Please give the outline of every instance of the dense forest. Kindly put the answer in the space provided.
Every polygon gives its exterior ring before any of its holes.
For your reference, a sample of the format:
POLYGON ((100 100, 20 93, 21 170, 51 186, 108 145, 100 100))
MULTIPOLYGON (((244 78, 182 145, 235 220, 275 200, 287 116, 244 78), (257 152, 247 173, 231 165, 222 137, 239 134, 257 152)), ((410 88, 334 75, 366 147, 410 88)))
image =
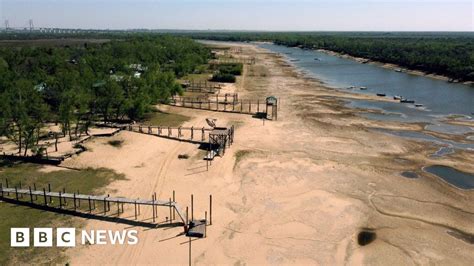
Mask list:
POLYGON ((474 81, 474 33, 390 33, 348 32, 344 33, 340 32, 313 33, 309 32, 303 33, 289 33, 228 32, 195 32, 180 34, 198 39, 207 39, 227 41, 269 41, 281 45, 311 49, 323 49, 382 62, 396 64, 411 69, 420 70, 425 72, 448 76, 452 79, 462 81, 474 81))
POLYGON ((59 123, 64 134, 75 135, 82 132, 87 133, 89 127, 94 121, 103 120, 141 119, 153 104, 167 100, 173 95, 181 92, 181 86, 176 82, 176 78, 193 72, 201 65, 207 63, 211 54, 208 49, 190 39, 168 36, 153 36, 149 35, 117 39, 101 43, 87 42, 75 45, 65 45, 6 47, 0 47, 0 136, 6 136, 18 144, 20 152, 31 148, 40 136, 40 130, 45 123, 50 122, 59 123))

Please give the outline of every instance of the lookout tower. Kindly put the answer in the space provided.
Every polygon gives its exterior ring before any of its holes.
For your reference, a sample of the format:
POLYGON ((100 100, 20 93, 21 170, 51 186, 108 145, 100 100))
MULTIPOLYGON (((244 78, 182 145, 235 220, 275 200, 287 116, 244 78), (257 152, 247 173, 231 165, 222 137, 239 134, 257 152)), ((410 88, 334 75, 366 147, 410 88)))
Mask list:
POLYGON ((274 96, 270 96, 266 98, 266 113, 267 117, 265 118, 272 120, 277 120, 278 116, 278 99, 274 96), (271 108, 271 112, 270 110, 271 108))

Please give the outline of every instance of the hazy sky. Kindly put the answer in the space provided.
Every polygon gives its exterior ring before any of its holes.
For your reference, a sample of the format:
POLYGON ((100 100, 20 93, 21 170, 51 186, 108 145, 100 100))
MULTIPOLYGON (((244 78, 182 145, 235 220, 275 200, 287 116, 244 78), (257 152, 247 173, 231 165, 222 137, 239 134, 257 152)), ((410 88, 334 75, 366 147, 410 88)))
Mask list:
POLYGON ((193 0, 32 0, 0 0, 0 13, 3 21, 8 18, 11 27, 27 27, 29 19, 33 19, 36 27, 123 29, 139 28, 158 29, 205 29, 254 30, 326 30, 349 31, 353 30, 376 31, 474 31, 474 0, 330 0, 232 0, 228 1, 208 0, 203 1, 193 0))

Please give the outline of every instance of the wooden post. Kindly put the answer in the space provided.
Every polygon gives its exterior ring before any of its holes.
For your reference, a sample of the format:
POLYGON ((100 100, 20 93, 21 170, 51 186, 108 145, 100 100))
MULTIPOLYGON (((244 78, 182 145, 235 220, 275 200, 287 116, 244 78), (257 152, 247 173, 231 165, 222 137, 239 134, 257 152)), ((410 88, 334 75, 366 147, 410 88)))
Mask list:
POLYGON ((208 110, 212 109, 211 108, 210 102, 211 103, 210 99, 208 99, 208 110))
POLYGON ((18 195, 17 187, 15 185, 15 190, 16 198, 17 202, 19 200, 18 195))
POLYGON ((212 225, 212 195, 210 195, 210 199, 209 212, 209 224, 212 225))
POLYGON ((47 189, 43 188, 44 203, 44 206, 47 206, 47 203, 46 190, 47 189))
POLYGON ((74 210, 75 212, 77 207, 76 202, 76 193, 73 193, 73 198, 74 204, 73 204, 74 206, 74 210))
MULTIPOLYGON (((9 188, 8 179, 8 178, 5 179, 6 183, 6 188, 9 188)), ((8 191, 7 194, 8 197, 10 195, 8 191)))
POLYGON ((1 197, 3 198, 4 197, 3 184, 4 183, 0 183, 1 197))
POLYGON ((135 201, 134 204, 135 216, 135 220, 137 220, 137 201, 135 201))
POLYGON ((117 210, 118 208, 117 217, 121 216, 120 215, 120 204, 118 200, 117 200, 116 204, 117 202, 117 210))
POLYGON ((195 220, 194 219, 194 214, 193 216, 194 212, 193 209, 194 211, 193 204, 193 194, 191 194, 191 221, 195 220))
MULTIPOLYGON (((35 182, 33 185, 33 190, 36 191, 37 191, 36 184, 35 182)), ((38 198, 37 194, 36 196, 35 194, 35 200, 39 199, 38 198)))
POLYGON ((193 265, 192 264, 192 258, 191 260, 192 254, 192 246, 191 237, 189 237, 189 266, 193 265))
MULTIPOLYGON (((51 186, 49 182, 48 185, 48 192, 51 193, 51 186)), ((52 202, 52 197, 50 194, 49 201, 50 205, 52 202)))
POLYGON ((55 133, 55 150, 57 153, 58 149, 58 135, 59 134, 55 133))
POLYGON ((194 130, 192 125, 191 130, 191 140, 193 140, 194 134, 194 130))
POLYGON ((92 213, 91 199, 89 195, 88 200, 89 213, 92 213))
POLYGON ((107 212, 107 205, 106 198, 108 197, 104 197, 103 201, 104 209, 104 216, 107 212))
MULTIPOLYGON (((109 212, 110 210, 110 201, 107 201, 107 206, 109 212)), ((108 198, 111 196, 108 194, 107 197, 108 198)))
POLYGON ((243 100, 241 100, 241 104, 240 113, 244 112, 243 111, 243 100))
MULTIPOLYGON (((173 189, 173 202, 176 202, 175 197, 175 192, 173 189)), ((173 218, 171 219, 175 220, 175 208, 173 208, 173 218)))
POLYGON ((62 202, 61 191, 59 191, 59 208, 62 209, 62 202))
POLYGON ((152 196, 152 203, 153 215, 152 213, 153 217, 153 222, 155 222, 155 209, 154 204, 155 200, 154 197, 154 193, 152 196))
MULTIPOLYGON (((67 202, 65 197, 63 200, 64 200, 64 205, 67 206, 67 202)), ((66 192, 64 187, 63 190, 63 194, 67 193, 66 192)))
MULTIPOLYGON (((157 215, 158 210, 158 206, 157 205, 153 206, 155 207, 155 212, 157 219, 158 217, 158 213, 157 215)), ((154 194, 154 200, 157 201, 157 195, 155 191, 154 194)))
POLYGON ((29 186, 30 201, 32 204, 33 202, 33 197, 32 193, 31 186, 29 186))
POLYGON ((260 109, 259 108, 260 103, 259 105, 259 100, 257 100, 257 112, 258 114, 260 109))
POLYGON ((251 115, 251 100, 249 100, 249 112, 251 115))
POLYGON ((169 198, 169 221, 171 225, 172 221, 172 207, 171 202, 172 204, 171 198, 169 198))
POLYGON ((187 205, 186 210, 186 225, 185 223, 186 227, 187 227, 189 223, 188 221, 189 221, 188 217, 189 218, 188 214, 189 208, 187 205))
MULTIPOLYGON (((77 205, 79 209, 81 206, 81 199, 79 198, 77 199, 78 205, 77 205)), ((80 195, 79 189, 77 192, 77 195, 80 195)))

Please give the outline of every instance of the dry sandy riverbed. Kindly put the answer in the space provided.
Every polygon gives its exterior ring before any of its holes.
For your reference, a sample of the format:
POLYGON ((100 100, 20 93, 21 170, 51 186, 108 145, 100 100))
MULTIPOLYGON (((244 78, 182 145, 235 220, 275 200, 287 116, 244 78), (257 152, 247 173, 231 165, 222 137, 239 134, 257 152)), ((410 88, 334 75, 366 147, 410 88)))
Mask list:
MULTIPOLYGON (((213 225, 208 228, 208 238, 193 241, 193 261, 197 264, 362 264, 470 264, 474 259, 473 245, 461 239, 464 234, 474 234, 474 192, 455 189, 435 177, 425 174, 417 179, 403 178, 400 173, 407 170, 419 171, 422 166, 436 163, 453 166, 461 170, 474 172, 472 152, 436 159, 428 157, 437 148, 429 144, 416 142, 369 131, 369 127, 403 128, 420 131, 421 126, 378 122, 357 117, 353 110, 342 107, 340 98, 371 96, 345 94, 326 89, 315 80, 305 78, 286 65, 280 57, 250 45, 243 45, 243 55, 257 56, 257 65, 246 67, 244 77, 235 85, 226 88, 246 97, 274 95, 282 99, 278 121, 265 123, 246 115, 219 113, 169 107, 161 107, 170 111, 194 117, 186 125, 203 126, 207 117, 217 118, 221 125, 233 123, 237 125, 235 143, 223 158, 216 159, 209 171, 205 171, 205 164, 196 145, 127 132, 122 132, 113 138, 125 141, 120 149, 106 144, 109 139, 95 139, 87 144, 89 151, 64 163, 71 167, 108 167, 126 175, 127 180, 117 181, 107 188, 112 195, 136 198, 149 198, 156 191, 159 199, 168 199, 174 189, 177 194, 177 202, 183 206, 189 205, 190 194, 194 194, 195 216, 203 217, 208 207, 208 195, 214 195, 213 225), (363 227, 376 231, 377 239, 365 247, 357 244, 357 235, 363 227), (191 155, 188 160, 178 160, 179 153, 191 155), (236 153, 241 154, 236 162, 236 153)), ((188 244, 181 227, 150 229, 123 224, 89 220, 86 229, 139 229, 139 244, 134 246, 89 246, 68 250, 71 264, 188 264, 188 244)), ((144 209, 140 217, 150 219, 152 209, 144 209)), ((133 217, 133 208, 127 208, 124 217, 133 217)), ((159 211, 160 220, 164 220, 168 209, 159 211)))

